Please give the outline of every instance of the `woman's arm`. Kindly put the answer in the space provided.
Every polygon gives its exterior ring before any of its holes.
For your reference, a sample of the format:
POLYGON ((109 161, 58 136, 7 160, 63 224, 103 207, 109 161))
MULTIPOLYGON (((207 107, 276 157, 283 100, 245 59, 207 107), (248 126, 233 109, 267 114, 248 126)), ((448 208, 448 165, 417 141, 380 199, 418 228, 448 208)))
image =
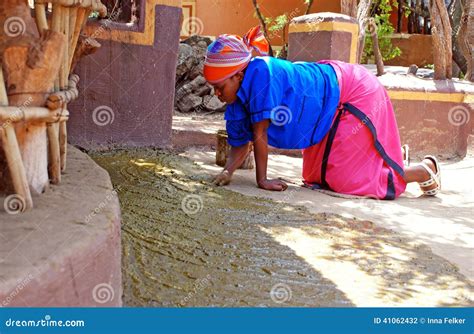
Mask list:
POLYGON ((254 150, 255 159, 256 165, 256 178, 257 184, 260 188, 268 190, 280 191, 284 191, 288 187, 286 183, 280 180, 271 180, 267 179, 268 148, 268 143, 267 130, 269 126, 270 120, 264 120, 253 124, 254 150))
POLYGON ((221 186, 229 184, 232 176, 236 169, 242 165, 247 156, 249 152, 249 148, 250 142, 249 143, 236 147, 232 146, 228 156, 226 164, 223 171, 218 175, 214 178, 214 184, 221 186))

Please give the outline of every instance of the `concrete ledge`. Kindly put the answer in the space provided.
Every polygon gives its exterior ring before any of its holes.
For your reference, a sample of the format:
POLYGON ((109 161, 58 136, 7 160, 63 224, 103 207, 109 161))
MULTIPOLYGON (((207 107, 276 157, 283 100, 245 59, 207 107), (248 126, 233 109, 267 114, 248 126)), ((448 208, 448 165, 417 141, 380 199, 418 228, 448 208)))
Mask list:
POLYGON ((59 186, 51 186, 44 194, 33 198, 35 207, 32 211, 21 214, 8 213, 3 206, 7 201, 3 194, 0 198, 0 263, 2 269, 0 273, 0 306, 56 307, 73 306, 121 306, 122 289, 121 284, 121 241, 120 230, 121 214, 116 192, 112 187, 108 173, 92 161, 87 155, 72 147, 68 148, 68 166, 62 182, 59 186))
POLYGON ((385 86, 392 102, 397 119, 402 144, 409 144, 412 152, 419 155, 430 154, 446 157, 458 156, 462 157, 466 156, 468 145, 468 136, 473 132, 473 123, 472 116, 474 109, 474 84, 465 81, 455 80, 440 80, 424 79, 410 75, 401 75, 390 73, 390 68, 387 74, 379 77, 380 82, 385 86))

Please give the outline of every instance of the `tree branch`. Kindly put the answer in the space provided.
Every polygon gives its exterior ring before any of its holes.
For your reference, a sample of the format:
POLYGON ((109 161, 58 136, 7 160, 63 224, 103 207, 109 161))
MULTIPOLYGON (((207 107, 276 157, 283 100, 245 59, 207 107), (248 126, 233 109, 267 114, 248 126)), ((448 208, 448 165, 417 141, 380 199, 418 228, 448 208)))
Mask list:
POLYGON ((261 24, 265 38, 266 38, 269 44, 269 56, 273 57, 273 50, 271 44, 270 38, 269 38, 266 24, 262 14, 261 13, 257 0, 252 0, 255 10, 261 24))

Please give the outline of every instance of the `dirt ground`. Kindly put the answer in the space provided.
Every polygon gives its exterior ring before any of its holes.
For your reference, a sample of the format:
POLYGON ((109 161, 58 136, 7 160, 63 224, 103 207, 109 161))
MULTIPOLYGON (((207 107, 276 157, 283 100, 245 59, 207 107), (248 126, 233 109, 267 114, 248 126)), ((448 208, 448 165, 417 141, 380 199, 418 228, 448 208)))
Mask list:
POLYGON ((433 253, 431 247, 367 220, 352 219, 326 212, 310 213, 305 207, 237 193, 225 188, 211 186, 209 174, 188 159, 170 152, 141 149, 91 153, 92 158, 109 173, 115 188, 122 189, 119 193, 123 219, 122 224, 124 305, 133 306, 414 306, 473 306, 473 284, 457 267, 444 258, 433 253))

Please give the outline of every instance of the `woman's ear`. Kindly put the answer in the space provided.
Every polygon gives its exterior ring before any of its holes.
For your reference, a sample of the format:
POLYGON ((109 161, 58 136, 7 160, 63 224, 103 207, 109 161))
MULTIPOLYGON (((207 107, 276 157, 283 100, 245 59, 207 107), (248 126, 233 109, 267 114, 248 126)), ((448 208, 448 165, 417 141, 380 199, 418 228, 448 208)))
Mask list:
POLYGON ((244 77, 244 73, 241 71, 242 72, 238 72, 236 75, 238 79, 240 82, 242 81, 244 77))

